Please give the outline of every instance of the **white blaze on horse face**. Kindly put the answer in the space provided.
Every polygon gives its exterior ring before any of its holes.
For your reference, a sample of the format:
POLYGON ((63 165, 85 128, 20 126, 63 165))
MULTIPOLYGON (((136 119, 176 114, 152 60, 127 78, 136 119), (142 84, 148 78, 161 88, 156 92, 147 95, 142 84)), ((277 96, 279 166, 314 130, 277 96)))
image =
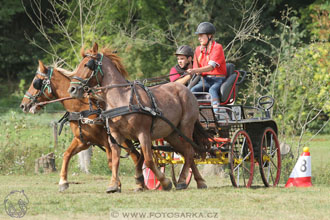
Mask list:
POLYGON ((35 105, 34 105, 30 108, 29 113, 30 113, 34 114, 38 112, 37 106, 35 105))

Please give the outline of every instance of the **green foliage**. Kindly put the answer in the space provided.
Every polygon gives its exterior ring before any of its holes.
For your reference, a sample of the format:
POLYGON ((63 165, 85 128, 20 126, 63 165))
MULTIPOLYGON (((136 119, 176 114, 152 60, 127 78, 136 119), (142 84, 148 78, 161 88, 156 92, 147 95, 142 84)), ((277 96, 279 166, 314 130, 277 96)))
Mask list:
POLYGON ((306 8, 302 9, 302 14, 301 23, 305 23, 306 25, 307 30, 312 34, 311 38, 316 41, 325 41, 325 42, 330 40, 330 15, 329 17, 330 9, 330 4, 328 1, 324 0, 318 0, 313 3, 306 8))
POLYGON ((296 163, 296 159, 295 159, 289 155, 282 158, 281 165, 281 171, 280 184, 286 184, 287 180, 288 180, 291 173, 296 163))
POLYGON ((38 33, 38 32, 32 23, 28 19, 22 6, 22 2, 28 2, 26 1, 6 1, 2 3, 0 11, 0 30, 1 34, 0 41, 0 57, 1 61, 0 66, 0 80, 2 84, 5 79, 9 90, 13 91, 17 85, 11 82, 24 77, 29 79, 33 78, 31 72, 35 71, 38 57, 40 58, 46 55, 37 48, 31 46, 25 38, 26 33, 42 43, 44 42, 38 33))
MULTIPOLYGON (((62 157, 65 150, 70 146, 73 136, 70 128, 67 123, 63 128, 62 134, 58 138, 58 144, 57 148, 54 148, 53 130, 53 125, 52 121, 56 121, 60 118, 61 114, 50 114, 45 113, 36 115, 19 113, 14 111, 9 111, 9 112, 2 114, 0 120, 0 128, 2 132, 0 135, 0 175, 25 174, 30 174, 34 173, 35 159, 54 151, 56 166, 57 170, 60 170, 62 163, 62 157)), ((107 162, 106 154, 98 148, 94 147, 90 168, 90 172, 94 174, 109 175, 111 173, 108 167, 107 162)), ((121 159, 120 174, 132 176, 135 172, 134 165, 131 159, 121 159)), ((80 173, 77 156, 71 157, 69 168, 70 173, 80 173)))
MULTIPOLYGON (((62 149, 54 149, 53 142, 51 120, 57 119, 60 115, 29 115, 10 111, 10 112, 3 114, 0 120, 2 133, 0 135, 0 174, 11 174, 16 173, 21 174, 32 173, 34 170, 34 160, 50 152, 54 152, 56 159, 61 158, 61 154, 62 149)), ((64 135, 62 135, 59 141, 59 146, 68 146, 72 138, 72 134, 68 130, 68 128, 64 128, 64 135)), ((59 163, 57 163, 58 168, 59 163)))
POLYGON ((291 59, 290 59, 280 64, 277 81, 278 82, 276 96, 279 97, 277 107, 280 113, 278 116, 286 132, 294 132, 294 135, 303 128, 303 126, 320 112, 330 116, 330 96, 329 98, 330 82, 330 43, 314 43, 302 48, 299 48, 291 59))

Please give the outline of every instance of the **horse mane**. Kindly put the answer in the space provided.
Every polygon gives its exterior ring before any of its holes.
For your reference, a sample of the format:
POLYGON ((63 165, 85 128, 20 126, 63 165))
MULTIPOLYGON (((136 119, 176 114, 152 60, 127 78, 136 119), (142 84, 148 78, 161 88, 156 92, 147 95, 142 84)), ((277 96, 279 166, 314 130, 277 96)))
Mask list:
MULTIPOLYGON (((103 54, 105 56, 110 59, 121 74, 126 78, 128 77, 128 73, 126 70, 126 69, 122 63, 121 58, 116 54, 109 48, 105 47, 106 48, 102 48, 101 51, 103 54)), ((97 55, 92 51, 94 50, 90 49, 86 51, 84 51, 84 47, 81 48, 81 53, 82 57, 84 57, 88 54, 90 54, 97 55)))
POLYGON ((73 71, 69 71, 60 67, 55 67, 58 72, 67 77, 70 78, 74 75, 76 71, 75 70, 73 71))

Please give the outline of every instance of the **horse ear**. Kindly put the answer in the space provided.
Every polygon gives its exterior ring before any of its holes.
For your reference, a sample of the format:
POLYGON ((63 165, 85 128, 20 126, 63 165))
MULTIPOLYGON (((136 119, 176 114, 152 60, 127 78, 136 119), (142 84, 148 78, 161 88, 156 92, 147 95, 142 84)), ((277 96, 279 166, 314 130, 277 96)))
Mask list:
POLYGON ((85 52, 84 47, 83 45, 80 51, 80 55, 83 57, 85 57, 85 52))
POLYGON ((40 72, 46 72, 46 68, 47 69, 41 60, 38 60, 39 64, 39 68, 40 72))
POLYGON ((93 48, 93 54, 97 54, 98 52, 98 44, 95 42, 94 41, 93 48))

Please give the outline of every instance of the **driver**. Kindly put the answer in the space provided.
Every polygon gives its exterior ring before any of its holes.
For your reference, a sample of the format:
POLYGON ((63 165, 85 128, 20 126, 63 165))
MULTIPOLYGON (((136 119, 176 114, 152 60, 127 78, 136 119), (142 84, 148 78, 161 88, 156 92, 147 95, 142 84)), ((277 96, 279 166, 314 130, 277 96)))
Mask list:
POLYGON ((176 66, 172 67, 170 71, 169 76, 171 82, 178 82, 187 85, 188 81, 192 78, 190 74, 186 74, 187 69, 191 69, 193 66, 193 60, 194 52, 192 48, 187 45, 183 45, 177 48, 175 55, 176 55, 178 64, 176 66))
POLYGON ((201 45, 196 48, 194 56, 193 68, 188 69, 187 72, 192 75, 193 74, 200 75, 202 76, 199 82, 194 86, 191 89, 192 92, 202 92, 203 90, 211 94, 213 108, 216 113, 220 104, 219 90, 221 85, 225 80, 227 75, 225 58, 223 50, 222 45, 214 41, 214 35, 216 30, 213 24, 209 22, 203 22, 198 25, 195 34, 198 34, 198 39, 201 45))

